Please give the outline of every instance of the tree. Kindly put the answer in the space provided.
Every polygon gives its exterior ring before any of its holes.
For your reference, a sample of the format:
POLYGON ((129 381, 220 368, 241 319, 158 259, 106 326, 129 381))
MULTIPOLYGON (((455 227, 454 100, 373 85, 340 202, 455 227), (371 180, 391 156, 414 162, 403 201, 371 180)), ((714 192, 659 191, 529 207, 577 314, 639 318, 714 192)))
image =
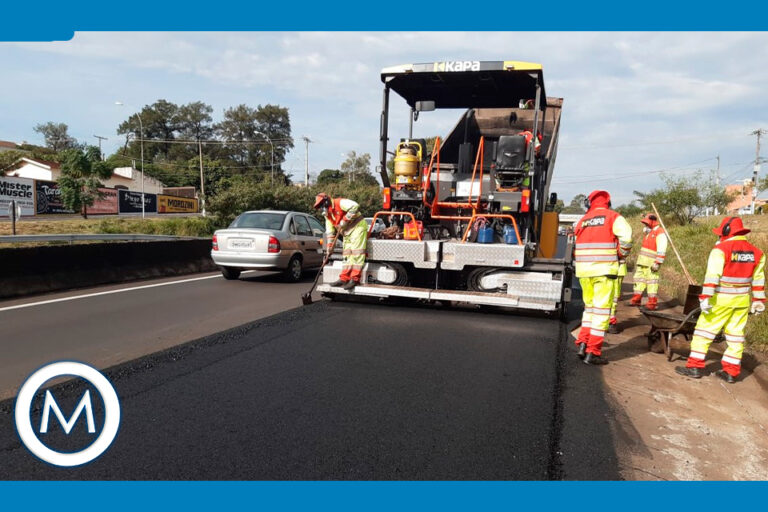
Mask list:
MULTIPOLYGON (((134 113, 118 127, 117 134, 124 135, 133 132, 137 139, 142 134, 144 139, 155 139, 163 141, 173 141, 176 137, 176 133, 179 129, 179 107, 175 104, 161 99, 150 105, 145 106, 138 115, 134 113)), ((145 160, 153 160, 158 158, 168 161, 173 144, 169 142, 144 142, 145 160)), ((135 159, 140 157, 140 140, 134 140, 130 145, 130 153, 135 159)))
POLYGON ((271 170, 274 150, 274 163, 276 171, 282 174, 281 165, 284 161, 286 153, 293 146, 288 109, 274 105, 259 106, 255 109, 242 104, 224 111, 224 119, 216 125, 217 134, 225 141, 233 141, 224 146, 226 156, 241 164, 259 169, 265 172, 271 170))
POLYGON ((46 147, 56 152, 75 147, 77 143, 76 139, 68 135, 68 126, 64 123, 48 122, 44 124, 39 124, 34 127, 34 131, 44 136, 46 147))
POLYGON ((341 170, 346 176, 349 183, 355 183, 367 185, 373 185, 378 183, 370 172, 371 160, 370 154, 366 153, 358 156, 355 151, 350 151, 346 159, 341 165, 341 170))
MULTIPOLYGON (((210 105, 197 101, 179 107, 176 117, 176 127, 178 131, 178 137, 183 140, 195 141, 212 139, 215 134, 212 115, 213 109, 210 105)), ((187 160, 191 158, 199 157, 199 150, 202 149, 204 155, 210 155, 215 153, 213 145, 203 145, 201 149, 195 144, 175 144, 171 149, 170 153, 173 160, 187 160)))
POLYGON ((341 170, 335 169, 323 169, 318 176, 316 182, 317 185, 323 185, 331 183, 337 183, 341 182, 344 178, 344 174, 341 170))
POLYGON ((585 213, 584 203, 587 197, 583 194, 579 194, 575 195, 568 206, 563 208, 561 213, 566 214, 581 214, 585 213))
POLYGON ((15 163, 20 159, 26 156, 30 156, 26 153, 21 151, 12 150, 10 151, 0 152, 0 176, 3 176, 8 169, 15 163))
POLYGON ((666 188, 660 189, 655 189, 647 193, 636 191, 637 200, 644 211, 652 211, 652 204, 656 206, 661 215, 668 216, 675 220, 678 224, 684 225, 692 223, 694 218, 703 214, 709 209, 716 209, 724 211, 732 198, 722 187, 718 186, 715 178, 712 174, 706 175, 700 171, 691 176, 677 176, 665 174, 661 176, 666 188))
POLYGON ((64 206, 72 210, 81 212, 83 217, 87 219, 87 207, 93 205, 94 201, 101 196, 98 188, 103 186, 99 179, 108 179, 112 173, 111 168, 102 160, 98 147, 88 146, 84 149, 70 149, 65 151, 61 165, 61 175, 58 181, 64 206))
POLYGON ((629 202, 631 203, 621 205, 615 208, 617 212, 626 218, 631 217, 638 216, 645 212, 644 211, 643 208, 635 204, 635 201, 629 202))

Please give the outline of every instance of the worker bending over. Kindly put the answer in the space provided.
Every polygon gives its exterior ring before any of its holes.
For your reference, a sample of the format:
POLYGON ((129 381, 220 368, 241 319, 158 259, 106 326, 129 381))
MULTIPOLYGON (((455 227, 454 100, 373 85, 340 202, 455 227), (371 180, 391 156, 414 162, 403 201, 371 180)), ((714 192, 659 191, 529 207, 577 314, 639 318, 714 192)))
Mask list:
POLYGON ((325 246, 329 254, 333 252, 333 238, 338 229, 343 237, 343 268, 338 280, 331 284, 334 288, 339 286, 348 290, 360 283, 362 271, 366 256, 368 226, 359 211, 359 204, 352 200, 341 198, 331 199, 326 193, 321 193, 316 196, 314 209, 322 209, 322 213, 326 220, 326 239, 325 246))
POLYGON ((675 372, 693 378, 701 378, 707 352, 712 342, 723 330, 727 347, 721 361, 722 369, 715 373, 729 383, 734 383, 740 372, 748 313, 759 314, 765 310, 765 254, 747 241, 745 235, 750 232, 738 217, 727 217, 712 231, 720 237, 709 256, 700 302, 701 311, 691 342, 690 354, 685 367, 677 367, 675 372))
POLYGON ((588 211, 578 222, 575 229, 575 270, 581 286, 583 295, 584 309, 581 328, 576 342, 579 357, 587 364, 607 364, 606 360, 600 356, 605 333, 608 327, 614 292, 614 287, 619 268, 619 260, 626 258, 632 244, 632 231, 630 226, 620 214, 610 209, 610 196, 607 191, 598 190, 591 193, 588 198, 588 211))
POLYGON ((634 277, 634 294, 630 302, 630 306, 641 306, 643 292, 647 290, 648 299, 646 303, 646 310, 656 310, 658 306, 659 272, 661 266, 664 262, 668 243, 668 239, 656 216, 652 214, 645 214, 641 221, 644 225, 644 239, 637 259, 634 277))

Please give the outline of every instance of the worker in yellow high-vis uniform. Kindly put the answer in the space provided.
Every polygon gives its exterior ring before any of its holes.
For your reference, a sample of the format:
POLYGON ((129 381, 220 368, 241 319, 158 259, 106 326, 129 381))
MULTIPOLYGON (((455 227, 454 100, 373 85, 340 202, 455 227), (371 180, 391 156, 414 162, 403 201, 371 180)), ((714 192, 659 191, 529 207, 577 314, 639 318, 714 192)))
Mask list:
POLYGON ((655 214, 647 214, 640 220, 644 225, 644 239, 637 259, 634 277, 634 294, 630 302, 631 306, 641 306, 643 292, 647 291, 648 299, 646 303, 646 310, 656 310, 658 306, 659 272, 661 266, 664 262, 668 243, 668 239, 655 214))
POLYGON ((616 334, 621 333, 621 329, 618 326, 618 320, 616 314, 618 304, 622 291, 623 280, 627 274, 627 264, 625 259, 620 257, 617 277, 614 281, 613 297, 610 315, 609 325, 607 333, 616 334))
POLYGON ((721 361, 722 369, 715 373, 729 383, 734 383, 740 372, 748 313, 759 314, 765 310, 765 268, 766 258, 762 251, 748 242, 745 236, 751 230, 745 229, 740 218, 730 217, 723 220, 719 228, 712 230, 721 238, 710 253, 700 300, 701 312, 692 338, 690 354, 685 367, 676 367, 677 373, 693 378, 701 378, 707 352, 713 340, 723 331, 727 347, 721 361))
POLYGON ((580 331, 576 341, 579 356, 587 364, 605 364, 608 362, 600 355, 605 334, 608 327, 614 292, 614 287, 619 269, 619 260, 626 258, 632 244, 632 231, 630 226, 620 214, 610 209, 610 196, 607 191, 597 190, 590 194, 588 200, 588 211, 577 223, 574 232, 576 237, 574 255, 576 277, 579 278, 585 307, 580 331))
POLYGON ((326 220, 326 250, 332 252, 334 248, 330 246, 336 230, 340 230, 343 237, 343 264, 342 271, 337 281, 330 286, 340 286, 346 290, 350 290, 360 283, 366 258, 368 225, 359 211, 359 204, 353 200, 342 198, 331 199, 327 194, 321 193, 316 196, 314 209, 322 209, 322 213, 326 220))

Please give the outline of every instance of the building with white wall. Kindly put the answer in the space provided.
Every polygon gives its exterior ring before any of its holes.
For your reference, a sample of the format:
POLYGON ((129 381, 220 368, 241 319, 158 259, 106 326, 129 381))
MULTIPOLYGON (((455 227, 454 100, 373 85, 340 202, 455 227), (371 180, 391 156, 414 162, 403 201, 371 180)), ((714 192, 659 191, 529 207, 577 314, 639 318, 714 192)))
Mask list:
MULTIPOLYGON (((44 181, 57 181, 61 174, 61 168, 59 163, 24 157, 18 160, 11 169, 6 172, 7 176, 26 178, 44 181)), ((140 170, 135 170, 130 167, 114 168, 112 177, 101 181, 106 188, 120 188, 135 191, 142 191, 142 174, 140 170)), ((158 180, 150 176, 144 176, 143 189, 145 193, 161 194, 165 185, 158 180)))

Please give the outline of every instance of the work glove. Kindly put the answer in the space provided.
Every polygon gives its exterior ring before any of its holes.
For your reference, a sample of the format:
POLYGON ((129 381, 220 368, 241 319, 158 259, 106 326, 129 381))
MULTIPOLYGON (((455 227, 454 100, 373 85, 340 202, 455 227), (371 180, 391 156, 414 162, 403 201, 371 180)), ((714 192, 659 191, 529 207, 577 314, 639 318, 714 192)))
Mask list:
POLYGON ((348 223, 348 221, 347 220, 343 220, 339 223, 339 227, 342 231, 343 230, 347 227, 348 223))
POLYGON ((651 266, 650 268, 652 272, 658 272, 660 268, 660 264, 658 262, 654 262, 651 266))
POLYGON ((751 304, 750 313, 754 315, 758 315, 763 312, 765 311, 765 305, 763 302, 759 301, 753 301, 751 304))
POLYGON ((712 307, 709 301, 710 297, 701 297, 700 295, 700 308, 702 313, 706 313, 710 311, 712 307))

